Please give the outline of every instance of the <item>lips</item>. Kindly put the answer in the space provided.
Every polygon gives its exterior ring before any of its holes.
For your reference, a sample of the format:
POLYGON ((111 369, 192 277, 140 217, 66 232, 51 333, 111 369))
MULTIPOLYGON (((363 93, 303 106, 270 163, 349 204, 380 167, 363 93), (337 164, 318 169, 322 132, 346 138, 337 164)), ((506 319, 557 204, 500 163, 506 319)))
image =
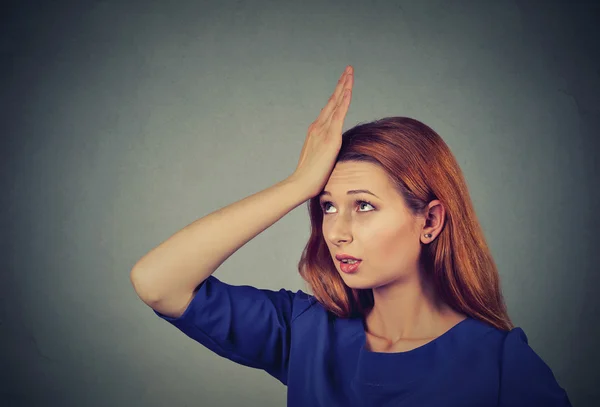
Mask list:
POLYGON ((356 258, 352 256, 345 254, 339 254, 335 256, 338 261, 341 261, 345 259, 360 261, 361 259, 356 258))
POLYGON ((352 264, 341 262, 340 263, 340 270, 345 273, 349 274, 357 272, 359 267, 362 262, 362 261, 359 260, 352 264))

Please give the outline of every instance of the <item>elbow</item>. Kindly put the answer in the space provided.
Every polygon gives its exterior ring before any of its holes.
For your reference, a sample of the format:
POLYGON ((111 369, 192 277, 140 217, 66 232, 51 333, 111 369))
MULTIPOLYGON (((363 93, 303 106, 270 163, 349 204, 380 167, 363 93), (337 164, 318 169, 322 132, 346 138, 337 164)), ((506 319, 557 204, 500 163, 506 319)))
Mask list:
POLYGON ((132 285, 136 293, 141 300, 148 305, 155 303, 157 301, 156 290, 149 282, 147 276, 145 277, 139 268, 134 267, 130 272, 129 278, 132 285))

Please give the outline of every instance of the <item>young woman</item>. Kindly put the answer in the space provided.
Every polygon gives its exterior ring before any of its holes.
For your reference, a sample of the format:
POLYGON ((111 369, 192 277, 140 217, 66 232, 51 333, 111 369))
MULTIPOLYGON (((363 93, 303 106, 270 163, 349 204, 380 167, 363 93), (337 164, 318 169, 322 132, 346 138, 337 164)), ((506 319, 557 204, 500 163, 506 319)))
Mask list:
POLYGON ((354 71, 348 66, 329 100, 309 129, 295 172, 282 182, 195 221, 146 254, 131 271, 131 280, 139 296, 155 313, 210 350, 239 364, 262 369, 288 386, 288 406, 571 406, 565 390, 559 386, 550 368, 530 347, 523 329, 513 327, 502 296, 498 273, 472 206, 463 175, 452 153, 437 133, 419 121, 403 117, 391 117, 356 126, 342 134, 342 126, 351 98, 354 71), (312 231, 299 263, 299 271, 314 294, 230 285, 211 275, 235 251, 307 199, 312 231))

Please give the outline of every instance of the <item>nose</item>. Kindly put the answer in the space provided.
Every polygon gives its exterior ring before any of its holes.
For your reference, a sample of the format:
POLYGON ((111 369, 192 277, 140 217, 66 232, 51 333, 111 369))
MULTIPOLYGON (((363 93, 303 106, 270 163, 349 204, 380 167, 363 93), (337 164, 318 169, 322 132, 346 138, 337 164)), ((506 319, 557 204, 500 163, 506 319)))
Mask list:
POLYGON ((345 243, 352 241, 351 223, 342 217, 337 217, 337 219, 329 224, 328 230, 326 238, 334 244, 345 243))

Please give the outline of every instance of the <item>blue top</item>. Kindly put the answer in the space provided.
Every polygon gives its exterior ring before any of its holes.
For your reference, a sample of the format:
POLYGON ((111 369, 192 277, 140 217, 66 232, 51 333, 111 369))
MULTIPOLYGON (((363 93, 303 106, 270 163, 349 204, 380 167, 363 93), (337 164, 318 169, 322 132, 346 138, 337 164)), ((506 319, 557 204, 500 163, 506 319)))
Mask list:
POLYGON ((287 406, 317 407, 354 406, 366 407, 407 406, 462 406, 527 406, 566 407, 571 405, 566 392, 557 382, 550 368, 532 349, 523 330, 517 327, 509 331, 500 330, 474 318, 466 318, 434 340, 412 350, 398 353, 380 353, 365 349, 366 337, 362 318, 339 318, 329 312, 312 296, 302 291, 293 292, 284 289, 273 291, 244 285, 238 286, 226 284, 212 275, 202 283, 190 304, 179 318, 172 318, 153 310, 156 314, 176 327, 188 336, 219 355, 242 365, 262 369, 288 387, 287 406))

